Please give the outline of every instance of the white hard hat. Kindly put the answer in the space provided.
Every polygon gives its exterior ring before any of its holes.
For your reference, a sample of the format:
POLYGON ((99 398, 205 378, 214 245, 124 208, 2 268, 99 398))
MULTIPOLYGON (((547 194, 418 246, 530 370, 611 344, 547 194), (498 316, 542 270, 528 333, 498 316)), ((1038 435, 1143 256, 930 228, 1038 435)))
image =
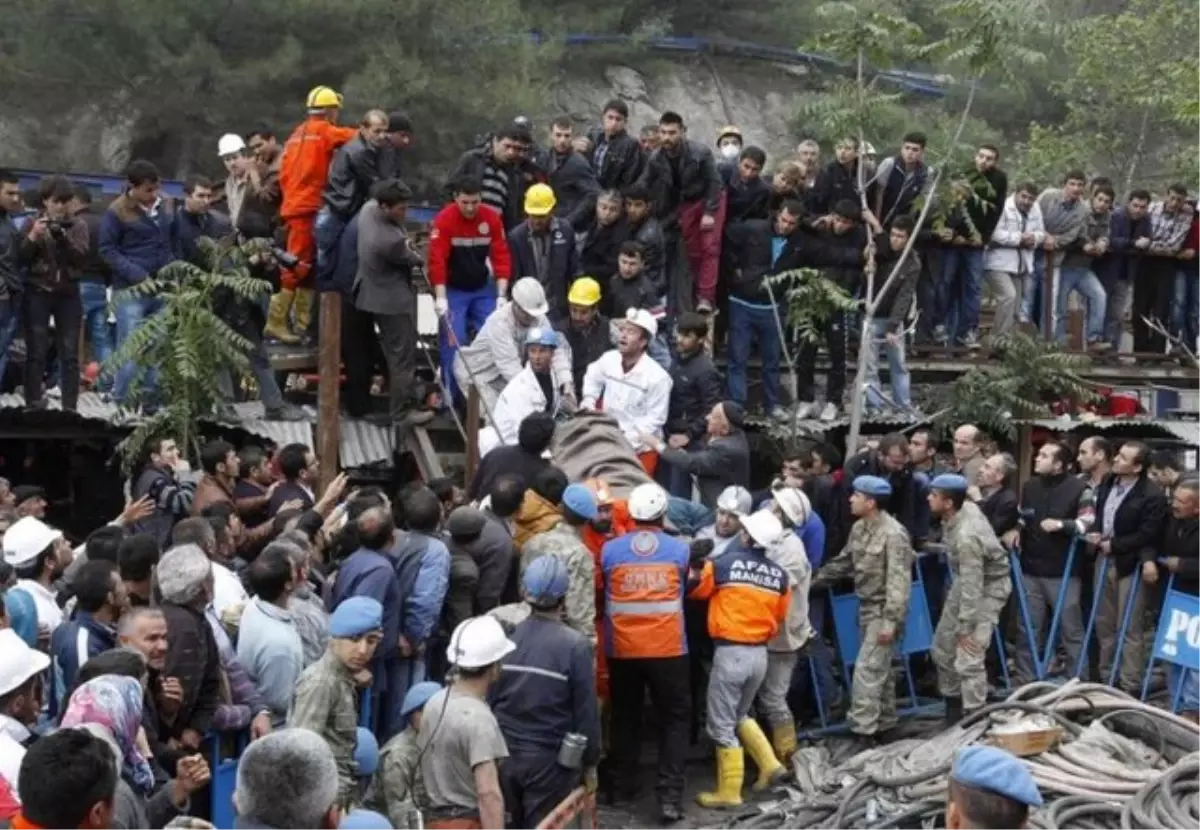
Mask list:
POLYGON ((717 509, 723 511, 743 516, 751 511, 753 503, 752 495, 745 488, 735 485, 730 485, 723 490, 718 497, 716 504, 717 509))
POLYGON ((549 309, 544 290, 540 282, 535 277, 522 277, 512 287, 512 301, 525 312, 534 316, 544 316, 549 309))
POLYGON ((60 531, 51 527, 35 517, 27 516, 14 523, 3 536, 3 550, 5 562, 15 568, 19 568, 31 562, 64 534, 60 531))
POLYGON ((450 664, 465 669, 477 669, 486 667, 498 662, 515 650, 516 646, 506 635, 501 625, 494 617, 485 615, 466 619, 458 625, 451 636, 447 652, 447 658, 450 664))
POLYGON ((246 144, 240 135, 230 133, 224 135, 219 139, 218 146, 218 156, 223 157, 240 153, 246 149, 246 144))
POLYGON ((627 311, 626 317, 626 321, 641 328, 647 332, 649 340, 657 336, 657 322, 655 318, 648 310, 632 308, 627 311))
POLYGON ((647 522, 656 520, 662 517, 667 510, 668 496, 665 490, 656 483, 646 483, 637 486, 631 492, 628 499, 628 507, 631 518, 637 521, 647 522))
POLYGON ((11 629, 2 629, 0 633, 0 696, 6 695, 19 688, 31 678, 45 670, 49 665, 50 659, 46 654, 31 648, 11 629))
POLYGON ((760 510, 741 519, 742 530, 759 546, 765 548, 772 546, 783 536, 784 530, 780 520, 769 510, 760 510))
POLYGON ((782 487, 773 492, 773 499, 779 506, 781 510, 796 527, 802 527, 806 524, 811 513, 811 504, 809 499, 803 491, 795 487, 782 487))

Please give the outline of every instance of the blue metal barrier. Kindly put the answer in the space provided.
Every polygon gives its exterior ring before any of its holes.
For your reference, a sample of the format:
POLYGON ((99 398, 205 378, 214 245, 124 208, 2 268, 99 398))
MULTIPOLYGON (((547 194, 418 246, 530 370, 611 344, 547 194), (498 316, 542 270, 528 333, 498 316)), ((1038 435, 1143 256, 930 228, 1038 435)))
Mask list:
POLYGON ((1157 659, 1176 666, 1177 676, 1171 695, 1171 710, 1178 713, 1188 682, 1194 683, 1196 674, 1200 667, 1200 598, 1174 589, 1174 573, 1167 584, 1154 645, 1147 663, 1140 697, 1145 700, 1148 694, 1154 664, 1157 659))
MULTIPOLYGON (((1039 640, 1041 632, 1033 630, 1027 598, 1025 594, 1022 570, 1017 552, 1010 550, 1010 561, 1013 577, 1013 589, 1018 601, 1022 626, 1026 634, 1037 680, 1045 680, 1051 660, 1054 656, 1058 631, 1079 542, 1079 536, 1071 540, 1065 568, 1054 607, 1044 650, 1040 646, 1039 640)), ((1085 635, 1082 654, 1086 655, 1088 635, 1085 635)))
POLYGON ((211 775, 210 790, 210 820, 213 825, 221 830, 227 830, 234 827, 235 812, 233 800, 233 796, 236 786, 239 758, 247 743, 247 737, 243 731, 236 734, 236 754, 227 757, 223 755, 222 739, 232 737, 227 733, 216 733, 209 736, 210 757, 209 762, 211 775))

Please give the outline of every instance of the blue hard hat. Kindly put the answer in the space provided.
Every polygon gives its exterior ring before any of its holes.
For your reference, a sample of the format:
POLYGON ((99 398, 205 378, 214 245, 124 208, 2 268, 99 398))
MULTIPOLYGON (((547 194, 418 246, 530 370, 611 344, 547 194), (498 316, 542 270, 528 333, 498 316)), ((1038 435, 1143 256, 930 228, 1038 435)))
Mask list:
POLYGON ((1013 755, 999 748, 985 745, 971 745, 959 751, 953 764, 950 777, 964 785, 988 791, 1030 807, 1041 807, 1043 803, 1038 787, 1032 775, 1023 762, 1013 755))
POLYGON ((855 478, 852 485, 853 490, 873 498, 884 498, 892 495, 892 488, 890 483, 887 479, 877 476, 863 475, 855 478))
POLYGON ((525 597, 532 604, 538 606, 550 606, 565 598, 569 585, 569 576, 565 564, 554 554, 545 554, 536 559, 527 566, 522 577, 522 586, 525 597))
POLYGON ((553 348, 557 348, 558 344, 558 336, 554 329, 541 327, 534 327, 528 330, 525 340, 525 346, 538 345, 553 348))
POLYGON ((958 474, 950 473, 945 473, 935 476, 930 484, 930 489, 954 492, 965 492, 968 488, 968 483, 966 478, 958 474))
POLYGON ((361 726, 357 728, 356 740, 353 757, 360 777, 368 777, 373 776, 378 766, 379 756, 379 748, 377 740, 371 731, 361 726))
POLYGON ((590 521, 596 517, 598 510, 597 501, 594 493, 583 484, 575 483, 565 488, 561 501, 564 506, 582 519, 590 521))
POLYGON ((393 830, 393 826, 387 817, 375 811, 364 809, 353 809, 345 815, 338 826, 340 830, 393 830))
POLYGON ((406 719, 413 713, 423 708, 434 695, 443 688, 439 683, 432 681, 423 681, 409 688, 403 699, 400 714, 402 718, 406 719))

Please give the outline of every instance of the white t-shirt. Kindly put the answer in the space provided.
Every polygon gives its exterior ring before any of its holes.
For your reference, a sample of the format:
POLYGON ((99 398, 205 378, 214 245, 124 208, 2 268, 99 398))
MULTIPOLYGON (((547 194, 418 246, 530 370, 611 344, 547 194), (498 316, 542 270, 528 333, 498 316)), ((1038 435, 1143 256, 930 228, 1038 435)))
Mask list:
POLYGON ((212 606, 219 618, 225 609, 241 603, 245 603, 248 599, 248 595, 238 576, 224 565, 214 562, 212 566, 214 581, 214 586, 212 606))
POLYGON ((34 601, 39 629, 52 631, 62 624, 64 617, 62 610, 58 606, 54 592, 34 580, 23 579, 18 581, 14 587, 24 590, 29 594, 34 601))

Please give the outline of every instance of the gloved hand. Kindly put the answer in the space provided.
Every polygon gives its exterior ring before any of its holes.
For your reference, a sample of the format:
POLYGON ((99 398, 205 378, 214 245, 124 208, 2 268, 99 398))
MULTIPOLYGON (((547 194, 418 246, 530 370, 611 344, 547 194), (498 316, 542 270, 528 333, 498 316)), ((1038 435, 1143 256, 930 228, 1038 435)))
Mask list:
POLYGON ((444 297, 435 297, 434 304, 436 313, 438 317, 444 317, 448 311, 448 300, 444 297))
POLYGON ((689 545, 689 564, 694 567, 702 567, 705 561, 712 552, 715 546, 712 539, 703 538, 692 540, 689 545))
POLYGON ((597 767, 594 766, 585 768, 583 776, 583 785, 587 794, 595 794, 598 788, 598 772, 597 767))

